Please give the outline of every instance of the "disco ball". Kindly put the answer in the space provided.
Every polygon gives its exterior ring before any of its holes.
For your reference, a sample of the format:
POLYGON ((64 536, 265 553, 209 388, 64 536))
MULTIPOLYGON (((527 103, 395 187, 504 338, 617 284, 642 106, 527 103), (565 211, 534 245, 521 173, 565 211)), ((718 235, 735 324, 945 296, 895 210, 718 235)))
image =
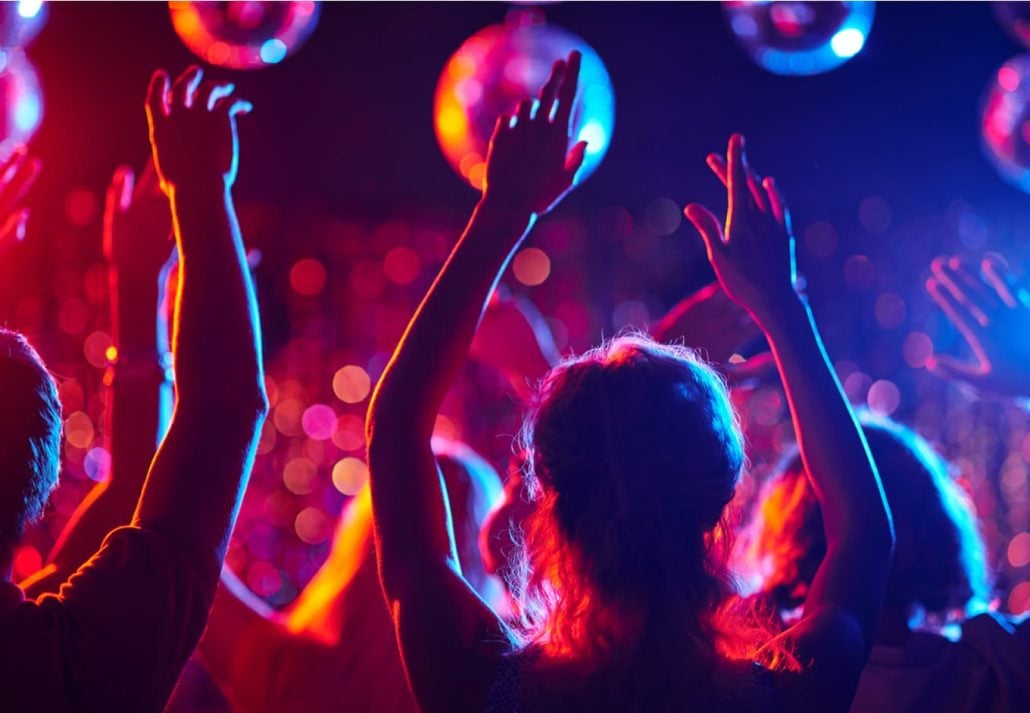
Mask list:
POLYGON ((595 171, 607 152, 614 127, 614 92, 606 68, 597 53, 579 37, 563 29, 543 23, 539 17, 516 11, 504 23, 488 26, 466 40, 449 59, 437 84, 434 111, 436 135, 441 148, 450 165, 475 188, 482 189, 487 147, 498 116, 513 111, 520 100, 537 96, 555 61, 566 57, 574 49, 580 50, 582 58, 576 106, 572 118, 571 134, 575 141, 587 140, 585 161, 577 176, 577 184, 595 171))
POLYGON ((18 49, 0 50, 0 155, 7 155, 14 145, 25 143, 34 135, 42 120, 43 108, 42 95, 37 73, 23 52, 18 49))
POLYGON ((1030 47, 1030 2, 993 2, 991 4, 997 19, 1008 34, 1026 47, 1030 47))
POLYGON ((40 0, 21 0, 17 2, 6 2, 0 3, 0 48, 25 47, 36 37, 46 22, 47 14, 47 6, 40 0))
POLYGON ((168 2, 174 29, 187 47, 196 55, 210 64, 237 69, 256 69, 279 63, 303 45, 317 24, 320 12, 320 3, 312 1, 276 2, 257 2, 244 0, 240 2, 168 2))
POLYGON ((870 32, 875 11, 873 2, 774 2, 754 0, 722 2, 724 13, 735 37, 756 63, 770 72, 783 75, 811 75, 826 72, 839 66, 861 51, 870 32))
POLYGON ((1024 54, 1009 60, 994 75, 984 98, 981 119, 981 136, 985 152, 1003 178, 1025 191, 1030 193, 1030 54, 1024 54))

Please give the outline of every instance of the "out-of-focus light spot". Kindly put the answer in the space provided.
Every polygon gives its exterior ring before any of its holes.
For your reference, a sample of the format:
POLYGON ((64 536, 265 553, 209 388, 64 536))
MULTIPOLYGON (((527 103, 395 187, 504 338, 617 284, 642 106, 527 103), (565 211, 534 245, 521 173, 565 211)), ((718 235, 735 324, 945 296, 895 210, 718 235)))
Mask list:
POLYGON ((516 279, 521 283, 528 286, 538 286, 548 279, 551 269, 550 259, 540 248, 530 247, 522 250, 514 258, 512 267, 516 279))
POLYGON ((757 64, 774 73, 786 75, 812 75, 834 69, 859 53, 863 47, 871 29, 875 12, 873 2, 768 2, 760 0, 732 0, 721 3, 733 34, 741 46, 757 64))
POLYGON ((1030 610, 1030 582, 1024 581, 1016 585, 1011 591, 1008 600, 1008 607, 1010 612, 1014 615, 1020 615, 1030 610))
POLYGON ((322 404, 315 404, 306 409, 302 416, 302 427, 307 436, 317 441, 324 441, 331 438, 336 427, 337 417, 335 411, 329 406, 322 404))
POLYGON ((864 255, 853 255, 845 261, 844 272, 845 280, 849 288, 855 291, 864 291, 870 289, 874 284, 876 280, 876 269, 870 259, 864 255))
POLYGON ((285 435, 290 436, 300 435, 301 429, 300 422, 304 408, 303 402, 291 398, 282 400, 275 408, 272 413, 272 420, 277 430, 285 435))
POLYGON ((85 338, 83 349, 84 355, 87 361, 93 366, 97 368, 106 368, 110 363, 107 357, 108 350, 113 344, 113 340, 107 332, 101 331, 95 331, 85 338))
POLYGON ((42 558, 40 552, 34 547, 30 545, 24 545, 18 548, 14 560, 14 570, 15 578, 19 580, 23 579, 39 571, 42 566, 42 558))
POLYGON ((352 414, 345 414, 338 419, 336 429, 332 436, 332 443, 344 451, 355 451, 360 449, 365 445, 364 426, 364 419, 352 414))
POLYGON ((417 252, 407 247, 399 246, 391 250, 386 256, 384 262, 384 273, 389 281, 399 285, 408 285, 416 279, 421 269, 421 261, 417 252))
MULTIPOLYGON (((0 51, 0 154, 6 155, 16 144, 26 144, 33 136, 41 123, 43 114, 43 98, 37 73, 32 64, 21 49, 11 46, 0 51)), ((6 34, 9 29, 0 25, 0 35, 6 34)))
POLYGON ((831 223, 820 221, 810 224, 804 231, 803 236, 805 245, 812 254, 821 257, 828 257, 836 251, 839 240, 837 230, 831 223))
POLYGON ((889 416, 896 411, 900 404, 900 393, 897 387, 893 382, 886 380, 879 380, 870 385, 867 395, 867 402, 871 411, 880 416, 889 416))
POLYGON ((682 212, 679 206, 669 198, 657 198, 649 203, 644 210, 644 223, 648 230, 657 235, 664 236, 670 235, 678 229, 682 221, 682 212))
POLYGON ((851 402, 856 403, 861 403, 865 401, 869 389, 872 383, 872 379, 865 373, 858 371, 854 371, 843 378, 843 386, 846 394, 851 402))
POLYGON ((321 293, 325 286, 327 277, 326 270, 320 261, 312 258, 304 258, 296 262, 291 269, 289 276, 291 288, 298 294, 311 297, 316 296, 321 293))
POLYGON ((278 592, 282 585, 282 579, 278 569, 268 562, 264 561, 254 562, 248 569, 246 579, 248 587, 259 596, 268 597, 278 592))
POLYGON ((17 10, 20 17, 28 19, 36 17, 39 13, 43 5, 43 0, 19 0, 17 10))
POLYGON ((929 357, 933 355, 933 343, 929 336, 921 332, 913 332, 906 336, 902 346, 903 357, 908 365, 913 368, 920 368, 924 366, 929 357))
POLYGON ((383 294, 386 280, 379 262, 371 260, 360 260, 352 267, 350 275, 350 285, 357 298, 370 301, 377 299, 383 294))
POLYGON ((1021 76, 1013 67, 1006 65, 998 70, 997 81, 1001 88, 1009 92, 1015 92, 1019 87, 1021 76))
POLYGON ((325 541, 329 536, 331 527, 329 519, 324 512, 314 507, 309 507, 304 509, 296 516, 294 528, 300 540, 309 544, 319 544, 325 541))
MULTIPOLYGON (((1024 81, 1030 74, 1030 55, 1022 54, 1008 61, 995 73, 983 99, 980 120, 981 139, 984 152, 1002 177, 1025 192, 1030 192, 1030 136, 1027 131, 1027 123, 1030 118, 1030 82, 1024 81)), ((1001 6, 1010 3, 996 3, 1001 6)))
POLYGON ((64 424, 64 430, 65 438, 69 444, 77 448, 82 449, 88 448, 92 445, 95 433, 93 424, 90 418, 85 412, 79 411, 69 415, 64 424))
POLYGON ((1030 532, 1021 532, 1012 538, 1007 549, 1007 554, 1008 560, 1011 566, 1018 568, 1024 567, 1030 564, 1030 532))
POLYGON ((865 43, 865 36, 860 30, 853 28, 846 28, 836 33, 831 40, 831 48, 838 57, 845 59, 853 57, 860 52, 865 43))
POLYGON ((317 466, 308 458, 299 457, 292 459, 285 465, 282 478, 285 486, 292 492, 298 495, 306 495, 314 489, 317 479, 317 466))
POLYGON ((317 25, 320 7, 318 2, 308 0, 285 2, 260 2, 254 1, 230 3, 200 2, 169 2, 169 8, 174 29, 188 49, 198 56, 212 63, 239 69, 256 69, 279 62, 302 46, 317 25))
POLYGON ((904 322, 906 315, 906 305, 904 299, 898 294, 891 292, 885 292, 877 297, 874 307, 874 311, 875 317, 879 325, 885 329, 892 329, 898 327, 904 322))
POLYGON ((61 302, 58 312, 57 319, 58 326, 62 332, 72 335, 82 334, 86 328, 91 314, 89 308, 80 299, 70 298, 61 302))
POLYGON ((277 431, 272 420, 266 420, 262 427, 257 447, 257 455, 266 455, 274 450, 277 440, 276 435, 277 431))
POLYGON ((371 389, 371 380, 368 373, 361 367, 357 365, 348 365, 341 368, 333 375, 333 390, 338 399, 345 403, 354 404, 359 403, 367 397, 371 389))
POLYGON ((617 305, 613 311, 612 320, 613 327, 617 331, 631 327, 643 330, 647 328, 650 321, 650 313, 646 305, 640 301, 632 300, 626 300, 617 305))
POLYGON ((858 212, 860 222, 867 231, 877 234, 884 232, 891 224, 891 210, 889 204, 882 198, 875 196, 865 197, 860 203, 858 212))
POLYGON ((107 304, 109 287, 107 266, 102 263, 93 266, 87 269, 82 281, 83 291, 89 303, 99 306, 103 306, 107 304))
POLYGON ((110 473, 111 467, 111 455, 104 447, 94 447, 87 452, 83 461, 83 466, 87 477, 96 482, 101 482, 105 480, 110 473))
POLYGON ((484 157, 498 116, 512 111, 519 100, 536 95, 546 80, 553 62, 566 57, 573 48, 583 52, 576 109, 569 136, 588 142, 584 163, 576 178, 577 184, 594 172, 601 162, 611 142, 615 115, 614 94, 606 68, 597 53, 580 38, 560 28, 540 21, 535 14, 514 10, 503 23, 488 26, 465 41, 447 62, 437 83, 434 107, 434 125, 439 145, 449 164, 476 189, 483 189, 485 163, 473 160, 470 156, 484 157))
POLYGON ((277 38, 273 38, 266 41, 262 44, 259 52, 261 60, 268 64, 275 64, 281 62, 286 56, 288 48, 284 42, 277 38))
POLYGON ((105 356, 109 362, 113 363, 117 361, 118 355, 118 350, 116 346, 110 345, 105 352, 105 356))
POLYGON ((347 457, 338 461, 334 466, 332 472, 332 481, 336 489, 341 493, 347 495, 355 495, 367 482, 369 473, 366 464, 360 459, 353 457, 347 457))
POLYGON ((63 409, 66 416, 71 414, 84 408, 84 393, 81 384, 75 380, 69 379, 61 382, 57 389, 63 409))

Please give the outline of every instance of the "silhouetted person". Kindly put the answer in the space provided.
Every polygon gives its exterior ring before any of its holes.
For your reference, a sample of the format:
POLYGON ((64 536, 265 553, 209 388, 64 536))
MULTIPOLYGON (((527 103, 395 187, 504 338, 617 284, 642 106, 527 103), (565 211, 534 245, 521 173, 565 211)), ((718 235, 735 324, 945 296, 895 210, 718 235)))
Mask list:
POLYGON ((371 494, 380 572, 412 691, 424 711, 729 710, 847 710, 873 638, 893 543, 888 511, 861 433, 832 373, 806 305, 795 291, 792 236, 782 199, 769 181, 749 193, 741 136, 730 140, 728 235, 708 211, 691 205, 687 213, 702 232, 725 293, 748 310, 769 339, 785 382, 806 463, 828 511, 830 550, 809 597, 807 617, 762 651, 764 630, 750 618, 732 616, 730 580, 720 555, 719 524, 744 460, 742 440, 721 379, 686 349, 659 345, 645 338, 621 338, 560 365, 543 380, 526 425, 528 479, 536 503, 526 524, 524 580, 519 599, 521 626, 513 630, 467 585, 455 553, 443 489, 430 444, 436 414, 472 342, 478 320, 500 275, 538 217, 549 211, 571 187, 587 146, 581 142, 569 150, 569 131, 580 58, 577 52, 555 67, 537 102, 527 100, 498 120, 489 150, 484 193, 469 225, 417 311, 376 388, 367 420, 371 494), (797 670, 778 669, 788 659, 797 670))
MULTIPOLYGON (((148 89, 147 110, 158 177, 170 200, 182 274, 173 345, 177 400, 170 427, 152 464, 130 525, 109 532, 97 554, 72 575, 57 593, 26 602, 20 589, 7 582, 3 584, 0 647, 3 707, 10 710, 83 711, 160 711, 205 625, 223 557, 253 457, 257 433, 266 411, 255 301, 230 193, 237 169, 236 116, 250 109, 249 103, 233 96, 231 85, 202 81, 201 69, 193 67, 171 84, 165 72, 156 72, 148 89)), ((2 545, 8 564, 22 526, 38 513, 57 478, 60 437, 60 407, 53 382, 39 358, 17 334, 3 334, 4 399, 0 404, 4 490, 0 502, 7 513, 2 545)))

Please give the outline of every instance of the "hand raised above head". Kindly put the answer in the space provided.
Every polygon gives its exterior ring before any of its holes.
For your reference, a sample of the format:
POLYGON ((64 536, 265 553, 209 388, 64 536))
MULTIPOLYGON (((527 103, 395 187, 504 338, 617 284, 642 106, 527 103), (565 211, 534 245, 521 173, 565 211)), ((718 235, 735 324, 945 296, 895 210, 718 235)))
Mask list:
POLYGON ((0 251, 23 239, 28 218, 29 212, 23 205, 25 197, 39 175, 42 165, 38 158, 30 157, 25 146, 17 146, 5 161, 0 162, 0 251))
POLYGON ((586 142, 579 142, 569 149, 570 123, 577 90, 581 55, 574 50, 566 60, 557 61, 537 100, 527 99, 520 102, 514 115, 503 115, 498 119, 488 150, 484 200, 542 215, 554 208, 571 188, 585 157, 586 142))
POLYGON ((743 136, 735 133, 729 140, 725 170, 720 175, 721 163, 717 157, 709 157, 709 164, 727 186, 728 205, 724 227, 711 211, 698 204, 689 204, 684 211, 704 240, 708 256, 721 286, 732 299, 743 307, 762 325, 782 310, 797 304, 795 244, 786 203, 773 178, 761 179, 748 167, 743 136))
POLYGON ((964 362, 947 355, 934 355, 926 363, 927 370, 943 379, 964 381, 978 388, 1008 396, 1030 397, 1030 309, 1026 294, 1001 256, 992 253, 981 261, 979 270, 955 256, 936 258, 931 265, 931 275, 926 284, 929 294, 968 343, 973 353, 973 361, 964 362))
POLYGON ((162 192, 153 162, 149 161, 138 178, 130 166, 120 166, 115 170, 107 192, 104 216, 104 233, 103 250, 105 259, 133 279, 154 280, 174 257, 174 244, 171 239, 172 222, 169 202, 162 192))
POLYGON ((157 70, 152 77, 147 95, 146 108, 155 163, 162 187, 167 193, 172 186, 221 184, 228 188, 235 181, 238 163, 238 145, 236 116, 252 111, 251 103, 234 95, 234 84, 204 80, 203 70, 194 64, 171 82, 165 70, 157 70))

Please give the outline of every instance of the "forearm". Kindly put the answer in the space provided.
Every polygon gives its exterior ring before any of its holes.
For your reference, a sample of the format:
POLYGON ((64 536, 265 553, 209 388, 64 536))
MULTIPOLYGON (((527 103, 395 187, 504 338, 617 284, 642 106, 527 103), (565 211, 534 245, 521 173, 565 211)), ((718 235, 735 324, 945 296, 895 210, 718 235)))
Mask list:
POLYGON ((892 539, 890 520, 874 464, 863 436, 829 361, 807 305, 798 300, 776 316, 762 320, 787 395, 801 456, 822 509, 824 526, 830 548, 845 539, 861 538, 874 548, 879 542, 889 548, 892 539))
MULTIPOLYGON (((498 209, 484 201, 479 204, 466 230, 411 321, 377 387, 369 409, 367 423, 371 494, 381 559, 402 555, 421 561, 424 554, 451 557, 453 553, 445 492, 430 445, 434 423, 443 399, 467 353, 483 309, 501 273, 532 222, 532 217, 498 209)), ((397 569, 383 566, 384 577, 397 569)))
POLYGON ((215 556, 205 563, 216 567, 224 553, 253 459, 257 433, 267 408, 264 391, 259 328, 256 303, 229 191, 173 190, 172 203, 176 234, 180 250, 180 286, 174 342, 177 400, 171 426, 151 469, 136 514, 136 521, 159 530, 170 538, 215 556))
POLYGON ((373 438, 380 423, 390 421, 392 431, 402 427, 428 443, 439 408, 467 353, 489 296, 532 222, 531 214, 505 210, 481 200, 460 240, 412 319, 378 384, 369 409, 369 436, 373 438))

